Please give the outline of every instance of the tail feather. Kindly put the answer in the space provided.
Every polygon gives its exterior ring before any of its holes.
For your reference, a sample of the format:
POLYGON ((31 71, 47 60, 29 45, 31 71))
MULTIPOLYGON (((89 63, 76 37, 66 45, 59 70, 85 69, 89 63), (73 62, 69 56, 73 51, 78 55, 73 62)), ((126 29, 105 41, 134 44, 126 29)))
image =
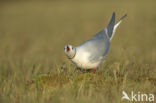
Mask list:
POLYGON ((110 36, 110 41, 111 41, 114 35, 117 28, 122 21, 127 15, 126 13, 125 15, 120 18, 119 20, 114 26, 113 32, 111 38, 110 36))

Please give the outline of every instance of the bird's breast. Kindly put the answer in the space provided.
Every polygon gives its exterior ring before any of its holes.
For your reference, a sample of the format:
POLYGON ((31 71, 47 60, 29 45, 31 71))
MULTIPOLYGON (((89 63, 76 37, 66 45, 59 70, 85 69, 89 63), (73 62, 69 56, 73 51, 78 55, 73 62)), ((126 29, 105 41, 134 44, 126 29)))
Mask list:
POLYGON ((90 53, 85 51, 86 50, 82 50, 80 49, 79 51, 79 48, 76 52, 76 54, 74 58, 72 59, 73 63, 77 65, 79 68, 84 69, 90 69, 97 68, 99 66, 100 62, 99 61, 95 62, 94 63, 90 62, 89 58, 91 54, 90 53))

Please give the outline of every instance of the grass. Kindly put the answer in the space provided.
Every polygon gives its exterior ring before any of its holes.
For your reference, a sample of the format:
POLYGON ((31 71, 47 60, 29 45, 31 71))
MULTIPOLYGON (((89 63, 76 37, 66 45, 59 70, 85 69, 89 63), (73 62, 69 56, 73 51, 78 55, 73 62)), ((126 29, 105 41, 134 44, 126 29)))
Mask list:
POLYGON ((85 2, 79 1, 76 2, 72 1, 62 2, 64 1, 40 2, 0 2, 0 78, 0 102, 3 103, 67 103, 84 103, 88 102, 93 103, 127 103, 128 101, 121 101, 122 93, 124 89, 129 95, 131 91, 145 93, 151 93, 156 94, 156 48, 155 46, 156 42, 155 37, 156 39, 156 12, 155 1, 151 0, 125 1, 122 0, 118 1, 102 1, 104 2, 86 1, 85 2), (115 11, 118 19, 126 13, 129 15, 122 23, 118 29, 111 43, 111 48, 103 65, 99 68, 95 74, 81 71, 76 69, 76 67, 65 57, 63 49, 65 44, 71 44, 76 46, 89 39, 96 33, 106 26, 114 10, 115 11))

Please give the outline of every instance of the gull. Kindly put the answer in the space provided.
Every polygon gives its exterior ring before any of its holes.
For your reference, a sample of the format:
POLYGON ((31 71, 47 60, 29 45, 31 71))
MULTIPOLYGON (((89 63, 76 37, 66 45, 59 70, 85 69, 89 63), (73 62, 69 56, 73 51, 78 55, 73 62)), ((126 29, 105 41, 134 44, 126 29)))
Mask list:
POLYGON ((80 45, 75 47, 76 46, 69 45, 65 45, 64 50, 65 53, 68 58, 69 59, 79 68, 87 70, 88 69, 94 70, 100 66, 103 62, 106 56, 107 55, 110 48, 110 43, 114 35, 117 28, 122 21, 127 15, 122 16, 116 24, 115 21, 115 12, 113 12, 112 17, 110 20, 110 21, 106 27, 99 32, 89 40, 86 41, 80 45))

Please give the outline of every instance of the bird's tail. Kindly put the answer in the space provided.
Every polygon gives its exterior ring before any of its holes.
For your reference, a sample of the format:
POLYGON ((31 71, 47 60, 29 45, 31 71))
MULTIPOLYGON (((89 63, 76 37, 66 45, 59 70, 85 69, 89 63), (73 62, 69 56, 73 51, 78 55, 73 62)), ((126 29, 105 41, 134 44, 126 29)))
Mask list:
POLYGON ((111 41, 114 35, 117 28, 122 21, 122 20, 128 15, 126 14, 119 19, 119 20, 114 26, 112 34, 110 38, 110 42, 111 41))

